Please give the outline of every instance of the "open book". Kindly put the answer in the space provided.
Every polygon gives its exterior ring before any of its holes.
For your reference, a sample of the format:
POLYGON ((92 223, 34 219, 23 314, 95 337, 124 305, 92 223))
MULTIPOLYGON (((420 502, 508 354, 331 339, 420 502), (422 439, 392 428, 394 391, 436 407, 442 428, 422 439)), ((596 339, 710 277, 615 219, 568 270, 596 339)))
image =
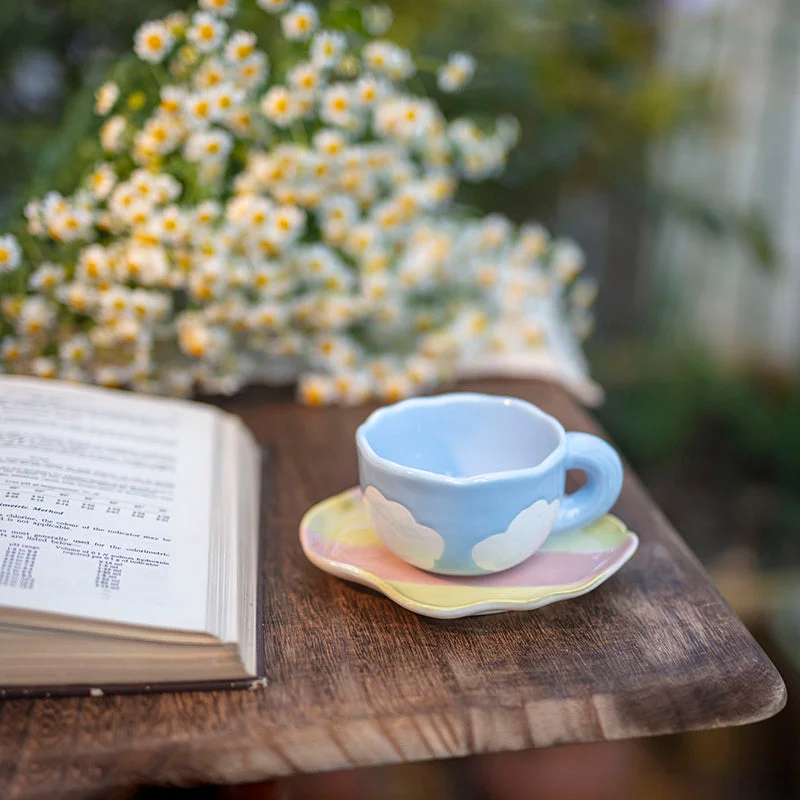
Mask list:
POLYGON ((0 694, 38 693, 37 687, 83 687, 98 694, 102 686, 151 688, 152 684, 238 681, 259 675, 257 629, 259 451, 250 434, 236 417, 206 405, 21 377, 0 376, 0 694))

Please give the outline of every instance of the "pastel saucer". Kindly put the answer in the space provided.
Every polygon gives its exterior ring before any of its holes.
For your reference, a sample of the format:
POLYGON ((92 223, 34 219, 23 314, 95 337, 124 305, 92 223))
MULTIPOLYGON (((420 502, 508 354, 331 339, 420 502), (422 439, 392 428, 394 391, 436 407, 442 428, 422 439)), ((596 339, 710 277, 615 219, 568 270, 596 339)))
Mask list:
POLYGON ((612 576, 631 558, 638 546, 638 537, 613 515, 606 515, 590 525, 574 531, 550 536, 539 550, 522 564, 502 572, 474 577, 446 576, 425 572, 399 559, 382 544, 373 530, 361 501, 361 490, 356 487, 317 504, 306 513, 300 524, 300 539, 303 550, 311 562, 326 572, 376 589, 398 604, 418 614, 439 618, 452 618, 514 610, 528 610, 588 593, 612 576))

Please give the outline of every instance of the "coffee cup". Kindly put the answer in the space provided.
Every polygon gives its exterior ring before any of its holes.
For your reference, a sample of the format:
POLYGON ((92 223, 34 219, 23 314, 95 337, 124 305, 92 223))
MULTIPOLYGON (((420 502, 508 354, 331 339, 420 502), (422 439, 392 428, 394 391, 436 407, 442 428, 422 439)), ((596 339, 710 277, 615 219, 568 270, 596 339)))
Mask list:
POLYGON ((481 575, 511 568, 533 555, 549 536, 585 526, 606 513, 616 501, 622 487, 623 471, 619 456, 609 444, 595 435, 566 431, 558 421, 534 405, 516 398, 470 393, 455 393, 407 400, 376 410, 359 428, 356 436, 362 497, 375 530, 382 543, 398 557, 421 569, 449 575, 481 575), (585 485, 572 494, 565 494, 566 471, 583 470, 587 478, 585 485))

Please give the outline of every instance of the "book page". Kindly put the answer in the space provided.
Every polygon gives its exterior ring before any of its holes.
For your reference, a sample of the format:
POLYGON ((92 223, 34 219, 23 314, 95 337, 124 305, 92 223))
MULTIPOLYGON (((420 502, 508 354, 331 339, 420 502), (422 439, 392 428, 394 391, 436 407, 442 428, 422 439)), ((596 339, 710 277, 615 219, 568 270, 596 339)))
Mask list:
POLYGON ((219 411, 197 404, 15 377, 0 377, 0 605, 176 630, 205 631, 214 449, 219 411))

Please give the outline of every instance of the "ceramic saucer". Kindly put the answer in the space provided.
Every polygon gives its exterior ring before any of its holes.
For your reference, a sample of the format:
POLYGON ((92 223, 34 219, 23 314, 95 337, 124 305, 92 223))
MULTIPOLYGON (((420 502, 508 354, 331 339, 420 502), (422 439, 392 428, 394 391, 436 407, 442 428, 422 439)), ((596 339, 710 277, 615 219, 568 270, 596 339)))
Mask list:
POLYGON ((590 525, 571 532, 550 536, 540 550, 522 564, 502 572, 474 577, 454 577, 429 573, 407 564, 383 546, 371 526, 361 500, 361 490, 353 488, 317 504, 305 514, 300 527, 300 539, 304 552, 311 562, 326 572, 374 588, 405 608, 430 617, 453 618, 512 610, 527 610, 585 594, 598 586, 614 574, 631 558, 638 546, 638 537, 613 515, 606 515, 590 525))

